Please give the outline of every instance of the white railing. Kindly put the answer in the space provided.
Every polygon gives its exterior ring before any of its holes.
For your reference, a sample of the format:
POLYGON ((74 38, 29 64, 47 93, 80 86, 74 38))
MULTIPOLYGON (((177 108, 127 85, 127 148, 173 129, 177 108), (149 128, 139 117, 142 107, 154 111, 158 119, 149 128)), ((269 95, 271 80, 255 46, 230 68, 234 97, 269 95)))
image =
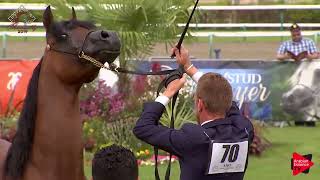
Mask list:
MULTIPOLYGON (((193 36, 198 37, 211 37, 209 36, 218 37, 286 37, 291 36, 290 32, 286 31, 245 31, 237 31, 235 32, 193 32, 189 33, 193 36)), ((301 33, 305 36, 312 36, 316 34, 320 33, 320 31, 304 31, 301 33)))
MULTIPOLYGON (((288 27, 292 24, 287 23, 283 23, 283 10, 313 10, 320 9, 320 5, 251 5, 249 6, 198 6, 197 9, 200 10, 212 11, 227 10, 279 10, 280 14, 280 23, 217 23, 219 24, 208 23, 190 24, 190 28, 242 28, 244 31, 247 28, 280 28, 281 31, 247 31, 225 32, 216 32, 212 31, 208 32, 192 32, 191 35, 198 37, 209 37, 209 49, 209 53, 213 53, 212 52, 213 37, 277 37, 290 36, 290 33, 286 31, 282 31, 284 27, 288 27)), ((2 56, 5 57, 6 55, 6 45, 7 37, 45 37, 45 32, 30 32, 26 33, 10 32, 0 32, 0 36, 2 37, 2 56)), ((22 4, 25 9, 30 10, 44 10, 47 6, 47 4, 39 3, 0 3, 0 10, 17 10, 22 4)), ((21 27, 26 26, 43 27, 42 22, 33 22, 28 24, 22 23, 18 23, 17 26, 21 27)), ((301 23, 300 26, 310 28, 320 28, 320 23, 301 23)), ((317 37, 320 31, 303 31, 303 34, 307 36, 314 36, 316 43, 317 41, 317 37)), ((0 27, 8 27, 13 24, 10 22, 0 22, 0 27)), ((83 10, 85 6, 79 5, 75 5, 75 9, 79 10, 83 10)), ((178 26, 183 27, 186 25, 184 24, 178 24, 178 26)), ((106 5, 103 7, 108 8, 108 6, 106 5)), ((71 4, 67 6, 71 8, 71 4)))
MULTIPOLYGON (((285 24, 277 23, 196 23, 193 23, 189 24, 189 27, 194 28, 279 28, 283 26, 284 27, 289 27, 293 24, 289 23, 283 23, 285 24)), ((43 23, 41 22, 34 22, 26 23, 20 22, 15 25, 20 26, 30 26, 43 27, 43 23)), ((310 28, 318 28, 320 27, 320 23, 299 23, 300 28, 301 27, 310 28)), ((7 27, 12 26, 13 22, 0 22, 0 27, 7 27)), ((176 24, 180 27, 184 27, 186 25, 183 23, 176 24)))
MULTIPOLYGON (((290 23, 282 23, 284 24, 278 23, 200 23, 194 24, 196 23, 193 23, 189 24, 189 27, 194 28, 272 28, 289 27, 293 24, 290 23)), ((320 27, 320 23, 299 23, 299 26, 304 28, 318 28, 320 27)), ((178 25, 179 27, 183 27, 186 25, 182 23, 179 23, 178 25)), ((1 27, 1 22, 0 25, 1 27)))
POLYGON ((196 9, 201 10, 210 10, 214 11, 223 10, 315 10, 320 9, 320 5, 240 5, 236 6, 200 6, 196 9))
MULTIPOLYGON (((212 32, 191 32, 191 35, 197 37, 205 37, 209 38, 209 57, 212 57, 213 47, 213 38, 216 37, 287 37, 291 36, 290 32, 284 31, 249 31, 245 32, 241 31, 233 32, 216 32, 210 31, 212 32)), ((9 31, 11 32, 0 32, 0 37, 2 37, 2 57, 6 57, 6 50, 7 44, 6 46, 7 37, 45 37, 45 32, 33 32, 21 33, 15 32, 9 31)), ((302 35, 307 36, 314 36, 315 42, 317 42, 318 36, 320 33, 319 31, 303 31, 302 35)))

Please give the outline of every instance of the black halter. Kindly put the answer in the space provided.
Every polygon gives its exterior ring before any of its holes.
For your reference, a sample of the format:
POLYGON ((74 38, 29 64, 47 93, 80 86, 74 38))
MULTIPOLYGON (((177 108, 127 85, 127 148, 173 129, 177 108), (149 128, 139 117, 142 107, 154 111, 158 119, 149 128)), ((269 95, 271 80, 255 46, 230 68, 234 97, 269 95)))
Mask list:
POLYGON ((84 41, 80 50, 77 51, 79 52, 71 52, 57 49, 53 47, 52 47, 49 49, 57 52, 71 55, 79 57, 79 55, 83 52, 84 52, 83 50, 86 44, 88 36, 93 32, 95 32, 91 30, 91 31, 88 32, 85 37, 84 41))
MULTIPOLYGON (((90 30, 89 31, 86 35, 80 50, 76 50, 76 54, 75 52, 70 52, 57 49, 53 47, 51 48, 50 49, 56 52, 67 54, 78 57, 78 59, 84 59, 90 62, 94 65, 100 68, 107 68, 105 69, 116 71, 115 69, 108 68, 104 66, 101 62, 90 56, 85 54, 84 49, 84 48, 86 45, 88 36, 95 31, 90 30)), ((109 54, 120 54, 120 51, 112 51, 104 50, 104 52, 107 52, 109 54)), ((109 66, 111 66, 110 64, 109 66)), ((112 67, 114 67, 113 65, 112 67)))

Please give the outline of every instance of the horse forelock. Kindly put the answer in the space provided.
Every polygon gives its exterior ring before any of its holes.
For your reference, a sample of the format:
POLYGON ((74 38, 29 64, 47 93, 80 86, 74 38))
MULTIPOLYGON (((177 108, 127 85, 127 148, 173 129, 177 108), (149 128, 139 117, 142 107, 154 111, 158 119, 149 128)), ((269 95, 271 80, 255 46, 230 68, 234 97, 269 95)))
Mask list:
POLYGON ((26 164, 29 159, 31 151, 34 136, 35 124, 35 120, 37 112, 38 83, 39 79, 40 72, 42 60, 42 57, 40 61, 35 68, 32 75, 28 85, 27 91, 23 106, 19 119, 18 124, 17 131, 7 155, 5 163, 4 170, 6 176, 14 178, 18 178, 22 176, 26 164))

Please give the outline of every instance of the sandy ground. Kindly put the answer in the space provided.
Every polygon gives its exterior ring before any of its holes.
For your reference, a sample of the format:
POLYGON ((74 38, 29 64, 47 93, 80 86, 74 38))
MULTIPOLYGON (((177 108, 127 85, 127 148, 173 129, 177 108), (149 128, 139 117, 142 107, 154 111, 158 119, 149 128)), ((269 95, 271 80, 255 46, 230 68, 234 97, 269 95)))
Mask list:
MULTIPOLYGON (((278 42, 223 42, 219 42, 213 45, 213 49, 220 49, 220 58, 225 59, 274 59, 276 52, 278 48, 279 44, 278 42)), ((185 47, 189 49, 191 55, 197 58, 209 58, 209 47, 208 43, 193 43, 191 44, 186 44, 185 47)), ((154 50, 153 56, 160 56, 167 55, 165 51, 165 46, 160 44, 155 47, 155 52, 154 50)), ((213 57, 215 57, 215 53, 213 51, 213 57)))
MULTIPOLYGON (((279 42, 218 42, 213 45, 213 49, 221 49, 220 58, 227 59, 273 59, 279 46, 279 42)), ((41 57, 43 53, 45 45, 45 41, 8 41, 7 46, 7 58, 23 58, 21 59, 37 58, 41 57)), ((208 43, 202 43, 198 42, 196 43, 187 44, 185 45, 189 50, 191 55, 197 58, 209 58, 209 47, 208 43)), ((170 53, 167 53, 164 44, 157 44, 153 52, 152 56, 163 56, 167 57, 170 53)), ((0 47, 2 50, 2 44, 0 47)))

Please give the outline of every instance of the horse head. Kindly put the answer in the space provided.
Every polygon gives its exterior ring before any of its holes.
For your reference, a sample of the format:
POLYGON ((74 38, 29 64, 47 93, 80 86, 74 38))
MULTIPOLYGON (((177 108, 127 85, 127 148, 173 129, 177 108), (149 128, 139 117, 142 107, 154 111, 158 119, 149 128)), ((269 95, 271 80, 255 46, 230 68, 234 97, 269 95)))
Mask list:
POLYGON ((46 40, 47 44, 44 58, 49 59, 46 64, 52 68, 54 72, 60 79, 66 83, 85 83, 90 82, 95 79, 99 72, 99 68, 89 61, 88 61, 78 56, 82 53, 93 58, 102 64, 111 63, 119 56, 121 46, 120 41, 116 33, 114 32, 103 30, 99 30, 92 22, 77 20, 75 11, 72 7, 72 16, 70 20, 55 22, 53 16, 53 15, 49 5, 43 15, 43 23, 46 30, 46 40))
POLYGON ((299 84, 295 86, 287 92, 282 95, 282 104, 283 110, 287 112, 288 113, 295 113, 303 111, 306 108, 310 106, 314 103, 315 97, 313 91, 308 87, 303 85, 303 84, 299 84))
POLYGON ((282 104, 283 110, 289 113, 293 113, 304 112, 308 108, 309 108, 314 104, 318 94, 320 90, 319 82, 320 78, 320 62, 315 61, 311 62, 304 62, 299 66, 294 74, 290 79, 291 85, 291 89, 290 89, 282 95, 282 104))
POLYGON ((120 52, 120 41, 116 33, 97 29, 94 24, 90 22, 77 20, 75 12, 73 8, 70 20, 55 22, 49 5, 46 9, 43 15, 43 22, 46 32, 46 41, 47 45, 45 49, 44 55, 39 63, 35 68, 29 83, 24 103, 19 119, 17 132, 9 149, 4 164, 4 168, 0 167, 0 177, 4 169, 4 176, 13 179, 36 179, 40 170, 37 172, 28 167, 34 166, 34 169, 44 168, 43 171, 48 174, 54 171, 55 175, 51 179, 59 179, 68 175, 65 179, 83 179, 82 161, 82 128, 79 111, 78 93, 83 83, 90 82, 95 79, 99 72, 99 68, 90 62, 80 57, 79 54, 85 54, 87 57, 94 58, 96 62, 103 64, 107 62, 111 63, 116 59, 120 52), (72 147, 59 145, 59 148, 67 148, 69 153, 61 160, 56 158, 62 157, 56 146, 52 147, 43 142, 49 140, 59 142, 68 138, 73 143, 72 147), (72 131, 72 135, 65 133, 56 134, 62 126, 72 131), (70 169, 55 166, 63 161, 71 164, 70 169), (44 153, 39 156, 39 150, 44 153), (47 166, 42 164, 46 162, 47 166), (70 160, 66 160, 69 156, 70 160), (53 167, 49 167, 51 163, 53 167))

